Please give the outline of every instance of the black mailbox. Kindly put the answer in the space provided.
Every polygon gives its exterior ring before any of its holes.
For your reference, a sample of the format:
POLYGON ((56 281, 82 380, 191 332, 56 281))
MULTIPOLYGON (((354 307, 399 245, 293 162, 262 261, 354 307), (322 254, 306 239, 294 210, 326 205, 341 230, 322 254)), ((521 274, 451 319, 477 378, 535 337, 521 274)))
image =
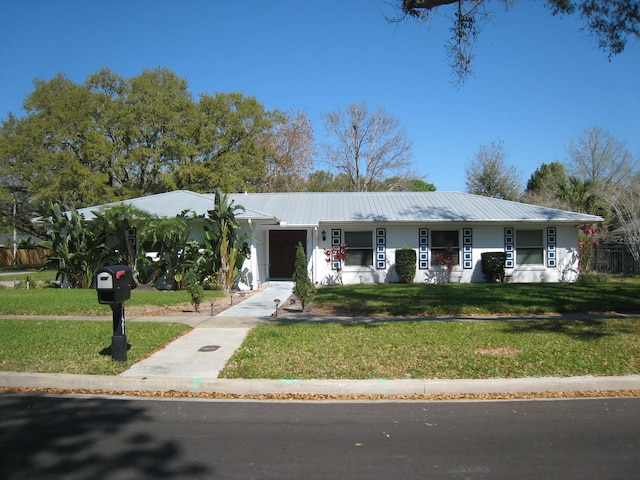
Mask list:
POLYGON ((96 288, 98 295, 98 300, 100 304, 117 304, 122 303, 130 298, 131 289, 136 287, 131 268, 125 265, 115 265, 101 268, 97 273, 96 278, 96 288))

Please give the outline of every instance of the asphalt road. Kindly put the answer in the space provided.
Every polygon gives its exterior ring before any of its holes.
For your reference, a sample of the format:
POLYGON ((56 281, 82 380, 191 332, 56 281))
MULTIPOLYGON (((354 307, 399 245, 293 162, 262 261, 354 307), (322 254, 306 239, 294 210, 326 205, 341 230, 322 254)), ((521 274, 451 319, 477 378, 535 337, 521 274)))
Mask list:
POLYGON ((336 402, 312 403, 160 400, 30 395, 1 395, 0 400, 0 479, 160 479, 420 479, 457 478, 526 479, 636 479, 640 470, 640 398, 535 401, 447 402, 336 402))

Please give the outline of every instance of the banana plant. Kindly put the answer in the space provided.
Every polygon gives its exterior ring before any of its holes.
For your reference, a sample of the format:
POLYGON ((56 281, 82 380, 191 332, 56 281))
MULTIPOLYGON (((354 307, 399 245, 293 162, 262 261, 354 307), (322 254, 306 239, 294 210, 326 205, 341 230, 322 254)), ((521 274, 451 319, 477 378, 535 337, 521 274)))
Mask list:
POLYGON ((66 281, 73 288, 89 288, 96 272, 102 265, 107 255, 107 250, 106 246, 96 233, 96 225, 85 220, 84 216, 78 213, 74 204, 68 212, 64 212, 59 204, 50 204, 50 217, 45 219, 44 225, 51 239, 42 244, 53 251, 48 257, 48 263, 57 267, 57 278, 66 281))

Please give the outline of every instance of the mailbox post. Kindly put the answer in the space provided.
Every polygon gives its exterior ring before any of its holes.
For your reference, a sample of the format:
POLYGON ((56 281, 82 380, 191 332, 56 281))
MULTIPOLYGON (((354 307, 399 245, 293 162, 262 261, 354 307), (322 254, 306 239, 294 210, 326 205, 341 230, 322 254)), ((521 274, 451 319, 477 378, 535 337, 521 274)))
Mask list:
POLYGON ((130 267, 125 265, 115 265, 101 268, 96 275, 96 288, 98 296, 98 300, 100 304, 109 304, 112 310, 113 330, 111 349, 112 359, 118 361, 127 361, 127 340, 125 330, 125 315, 124 302, 129 299, 131 290, 137 286, 133 279, 133 275, 130 267))

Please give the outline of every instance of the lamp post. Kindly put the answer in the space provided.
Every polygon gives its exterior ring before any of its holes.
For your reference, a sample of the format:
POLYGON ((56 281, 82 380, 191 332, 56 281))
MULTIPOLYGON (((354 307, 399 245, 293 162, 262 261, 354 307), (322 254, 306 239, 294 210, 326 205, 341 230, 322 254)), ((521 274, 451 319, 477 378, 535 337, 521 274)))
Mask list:
POLYGON ((17 233, 16 226, 17 204, 15 196, 14 194, 13 201, 13 265, 15 266, 17 263, 17 233))
POLYGON ((280 299, 274 299, 275 307, 275 316, 277 317, 279 302, 280 304, 280 299))

